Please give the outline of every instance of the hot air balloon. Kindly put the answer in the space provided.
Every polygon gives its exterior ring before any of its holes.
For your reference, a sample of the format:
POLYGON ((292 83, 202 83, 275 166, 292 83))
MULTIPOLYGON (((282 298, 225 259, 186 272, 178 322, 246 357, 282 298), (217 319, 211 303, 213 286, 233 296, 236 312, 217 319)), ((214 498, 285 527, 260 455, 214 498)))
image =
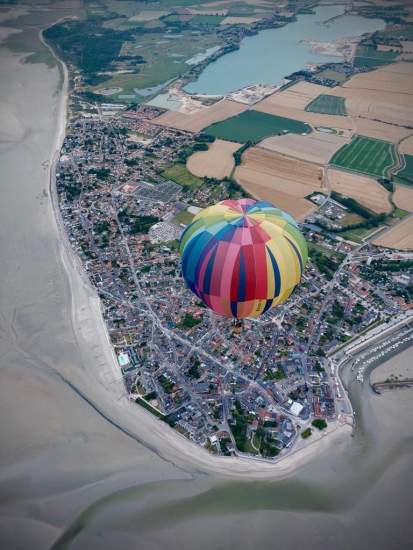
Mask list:
POLYGON ((257 317, 271 308, 285 302, 299 282, 308 257, 307 245, 294 219, 287 213, 267 202, 250 199, 232 200, 228 199, 206 208, 198 213, 184 231, 180 240, 181 265, 183 277, 191 291, 209 308, 219 315, 236 318, 257 317))

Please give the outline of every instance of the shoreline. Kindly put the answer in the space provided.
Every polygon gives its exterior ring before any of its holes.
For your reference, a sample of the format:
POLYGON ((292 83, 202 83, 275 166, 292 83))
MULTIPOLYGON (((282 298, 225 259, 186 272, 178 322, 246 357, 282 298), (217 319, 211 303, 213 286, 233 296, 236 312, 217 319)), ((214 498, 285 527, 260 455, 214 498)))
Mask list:
MULTIPOLYGON (((325 432, 316 439, 308 442, 304 447, 293 449, 287 454, 274 461, 252 457, 233 457, 215 456, 184 437, 137 404, 131 403, 124 388, 123 379, 115 376, 119 369, 104 319, 100 300, 89 280, 81 262, 68 240, 61 216, 56 189, 55 173, 61 147, 64 141, 68 113, 69 85, 69 74, 66 66, 43 37, 43 30, 39 32, 39 39, 48 49, 56 61, 63 81, 58 92, 61 96, 57 115, 59 119, 54 147, 48 171, 50 199, 61 246, 59 252, 60 257, 69 280, 71 290, 72 322, 76 334, 81 341, 84 336, 80 327, 82 320, 81 307, 75 296, 75 284, 72 269, 79 275, 83 288, 86 292, 90 308, 97 323, 94 328, 100 333, 100 339, 106 341, 106 355, 110 360, 110 364, 112 379, 110 383, 121 382, 123 391, 123 412, 136 417, 136 432, 147 430, 149 436, 150 445, 158 448, 161 456, 173 455, 176 461, 186 462, 189 466, 201 468, 206 473, 233 477, 248 475, 252 477, 285 478, 320 453, 320 449, 344 434, 346 428, 337 423, 330 424, 332 429, 325 432), (146 418, 146 426, 142 426, 143 422, 146 418), (167 441, 167 448, 162 448, 167 441)), ((96 377, 103 373, 95 372, 96 377)), ((111 399, 117 399, 112 394, 111 399)))
MULTIPOLYGON (((59 236, 60 249, 59 254, 68 278, 71 291, 72 324, 80 346, 80 341, 86 339, 82 325, 85 320, 82 314, 82 297, 76 295, 76 282, 73 277, 73 270, 79 275, 81 283, 93 316, 93 325, 99 339, 104 342, 106 361, 110 379, 101 390, 108 393, 104 397, 101 393, 100 397, 112 399, 114 403, 109 403, 109 407, 120 405, 114 412, 122 415, 117 427, 135 439, 151 448, 165 459, 172 455, 174 461, 187 464, 191 468, 200 468, 206 473, 230 477, 247 476, 253 478, 261 478, 276 479, 288 477, 315 457, 325 451, 325 447, 339 438, 349 442, 348 432, 352 433, 352 428, 337 421, 330 424, 331 429, 321 433, 318 437, 297 448, 297 444, 286 454, 273 461, 256 457, 226 457, 214 455, 187 439, 147 411, 130 401, 125 390, 122 377, 118 376, 119 368, 104 318, 100 300, 95 289, 91 284, 80 259, 73 249, 66 233, 61 216, 56 188, 55 173, 61 147, 64 141, 68 113, 69 85, 69 73, 67 67, 43 37, 44 29, 39 32, 39 39, 48 49, 56 61, 62 78, 62 83, 57 93, 61 94, 57 115, 59 119, 57 127, 54 151, 51 158, 48 172, 50 197, 54 218, 59 236), (110 395, 109 384, 116 385, 121 396, 110 395), (131 416, 133 423, 131 430, 119 424, 126 424, 131 416)), ((102 399, 102 406, 96 404, 96 410, 108 420, 108 415, 103 412, 105 399, 102 399)), ((94 379, 100 379, 103 373, 95 368, 94 379)))

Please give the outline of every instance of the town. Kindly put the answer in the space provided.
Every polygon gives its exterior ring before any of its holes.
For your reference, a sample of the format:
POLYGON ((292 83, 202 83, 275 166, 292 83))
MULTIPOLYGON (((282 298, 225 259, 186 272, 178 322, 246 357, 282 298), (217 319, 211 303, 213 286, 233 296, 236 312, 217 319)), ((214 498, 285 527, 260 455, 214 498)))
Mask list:
POLYGON ((367 241, 355 242, 335 231, 337 224, 352 207, 338 195, 333 197, 317 193, 310 198, 319 207, 300 225, 309 245, 310 259, 301 284, 286 303, 258 318, 238 322, 215 316, 186 288, 180 272, 178 245, 181 232, 201 208, 228 197, 238 198, 247 194, 233 179, 188 178, 188 185, 182 185, 173 180, 175 171, 185 169, 185 159, 196 150, 203 150, 214 137, 201 133, 196 134, 157 125, 153 120, 161 114, 158 108, 141 105, 109 117, 72 115, 57 165, 56 182, 62 220, 74 251, 81 259, 85 269, 100 298, 109 334, 130 399, 167 423, 187 438, 217 454, 246 456, 274 460, 330 425, 352 423, 352 409, 338 375, 334 359, 343 347, 360 335, 391 320, 396 314, 410 310, 413 295, 412 254, 376 248, 367 241))

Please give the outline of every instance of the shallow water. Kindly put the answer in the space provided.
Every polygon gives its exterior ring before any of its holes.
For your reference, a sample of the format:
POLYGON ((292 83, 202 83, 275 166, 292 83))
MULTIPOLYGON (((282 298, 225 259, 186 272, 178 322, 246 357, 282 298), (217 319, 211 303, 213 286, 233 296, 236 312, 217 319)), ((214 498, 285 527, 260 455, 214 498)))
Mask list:
POLYGON ((159 455, 155 444, 140 443, 119 429, 134 422, 138 439, 141 430, 137 418, 114 414, 107 399, 114 397, 97 390, 101 378, 93 379, 91 365, 99 363, 103 375, 111 375, 103 342, 94 340, 95 333, 81 339, 74 325, 73 309, 80 299, 86 319, 94 319, 78 274, 65 271, 59 251, 59 237, 52 217, 46 169, 43 164, 52 154, 59 94, 59 72, 44 65, 22 65, 16 56, 0 48, 0 100, 7 107, 1 114, 0 165, 2 169, 0 215, 1 304, 0 313, 0 547, 9 549, 22 548, 42 549, 51 547, 85 549, 111 549, 120 545, 145 549, 253 549, 260 547, 292 549, 410 549, 413 533, 410 515, 413 504, 412 458, 413 454, 413 393, 405 391, 376 395, 347 376, 358 419, 356 434, 308 464, 290 478, 276 482, 223 480, 159 455), (105 416, 98 411, 112 411, 105 416))
POLYGON ((277 29, 267 29, 254 36, 245 38, 242 42, 238 50, 225 55, 207 66, 196 81, 190 83, 184 88, 188 93, 225 94, 249 85, 260 83, 280 85, 286 76, 305 67, 307 63, 313 64, 331 62, 341 62, 341 57, 326 56, 312 52, 302 40, 315 40, 323 42, 335 41, 340 38, 359 35, 384 28, 384 22, 379 19, 370 19, 354 16, 343 16, 326 25, 320 23, 343 12, 343 6, 324 6, 315 9, 316 14, 299 15, 296 22, 277 29))

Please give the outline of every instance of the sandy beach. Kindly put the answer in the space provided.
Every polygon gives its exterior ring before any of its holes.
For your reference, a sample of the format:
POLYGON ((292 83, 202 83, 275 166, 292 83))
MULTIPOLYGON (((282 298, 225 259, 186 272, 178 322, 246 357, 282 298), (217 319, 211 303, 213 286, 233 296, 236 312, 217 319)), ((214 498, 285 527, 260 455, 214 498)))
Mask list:
POLYGON ((315 434, 312 440, 289 453, 273 463, 263 460, 246 458, 214 456, 188 440, 146 411, 128 399, 103 317, 98 296, 89 281, 78 258, 71 247, 63 227, 58 207, 55 186, 55 166, 65 133, 68 91, 68 75, 66 66, 52 52, 56 59, 62 66, 63 81, 61 90, 58 117, 59 122, 56 134, 55 149, 50 168, 50 188, 57 229, 60 237, 60 257, 69 279, 72 295, 72 325, 86 361, 91 353, 100 352, 99 361, 91 362, 91 369, 88 375, 92 375, 94 388, 101 387, 93 406, 105 417, 111 418, 124 433, 156 450, 163 458, 182 464, 187 468, 199 470, 221 476, 280 479, 290 475, 308 460, 326 451, 329 445, 336 445, 338 441, 349 436, 351 429, 347 426, 333 425, 322 435, 315 434))

